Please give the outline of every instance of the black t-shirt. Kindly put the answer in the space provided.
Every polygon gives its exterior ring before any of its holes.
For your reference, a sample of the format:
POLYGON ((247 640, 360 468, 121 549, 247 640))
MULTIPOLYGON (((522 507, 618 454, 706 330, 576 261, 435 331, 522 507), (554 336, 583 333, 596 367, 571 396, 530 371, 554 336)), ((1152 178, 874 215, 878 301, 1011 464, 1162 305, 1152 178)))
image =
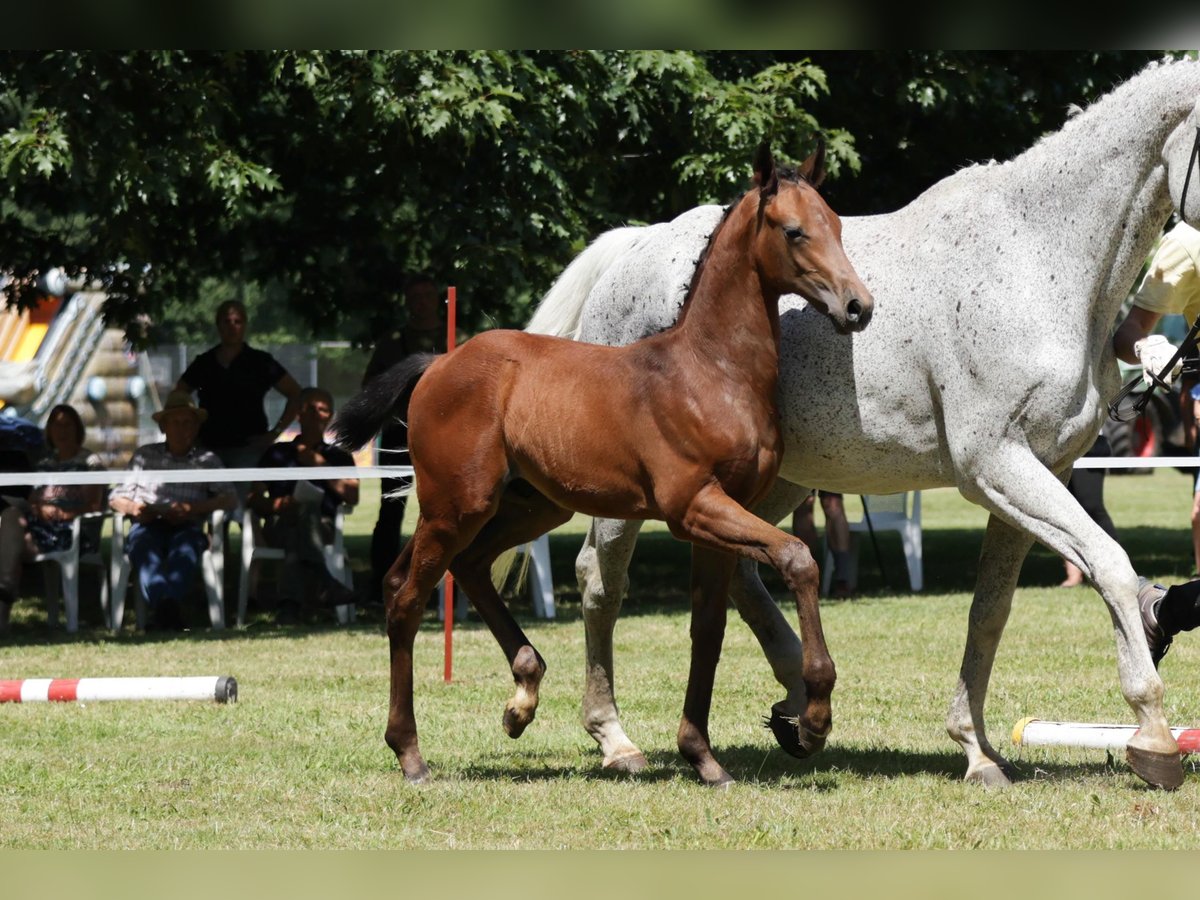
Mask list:
POLYGON ((269 431, 263 403, 266 394, 288 371, 269 353, 245 345, 227 368, 217 360, 217 347, 199 355, 182 375, 182 379, 191 388, 198 391, 199 406, 208 412, 208 418, 200 429, 199 442, 210 449, 246 446, 250 437, 269 431))
MULTIPOLYGON (((291 467, 305 468, 297 459, 297 450, 294 441, 275 443, 264 453, 259 462, 259 467, 267 468, 274 467, 286 468, 291 467)), ((327 466, 355 466, 352 454, 322 441, 315 449, 325 458, 327 466)), ((325 495, 322 499, 322 516, 333 518, 341 501, 325 479, 307 479, 314 485, 324 490, 325 495)), ((295 488, 296 481, 271 481, 266 483, 269 496, 273 498, 292 494, 295 488)))

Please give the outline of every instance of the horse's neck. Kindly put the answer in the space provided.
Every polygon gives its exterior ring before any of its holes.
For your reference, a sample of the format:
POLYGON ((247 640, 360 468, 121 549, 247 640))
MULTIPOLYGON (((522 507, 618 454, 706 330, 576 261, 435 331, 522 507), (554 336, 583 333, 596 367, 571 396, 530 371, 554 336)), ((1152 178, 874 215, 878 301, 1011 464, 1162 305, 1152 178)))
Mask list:
POLYGON ((764 290, 753 262, 754 221, 753 203, 743 203, 722 221, 712 239, 675 327, 666 333, 679 349, 710 364, 712 370, 738 373, 738 378, 766 380, 766 387, 773 390, 778 368, 779 330, 778 294, 764 290))
MULTIPOLYGON (((1085 259, 1092 261, 1086 293, 1076 292, 1089 303, 1088 318, 1110 326, 1141 265, 1172 210, 1161 159, 1163 144, 1193 107, 1200 92, 1200 63, 1176 63, 1147 69, 1100 100, 1012 162, 991 169, 1008 208, 1020 210, 1022 235, 1041 234, 1042 250, 1059 259, 1085 259)), ((1047 297, 1047 302, 1061 302, 1061 297, 1047 297)))

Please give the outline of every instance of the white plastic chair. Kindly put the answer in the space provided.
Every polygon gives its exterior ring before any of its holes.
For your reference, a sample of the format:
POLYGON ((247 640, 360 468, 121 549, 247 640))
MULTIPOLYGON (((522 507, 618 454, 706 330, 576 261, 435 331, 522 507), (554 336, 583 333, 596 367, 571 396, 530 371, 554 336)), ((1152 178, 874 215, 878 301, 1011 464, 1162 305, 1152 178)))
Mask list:
MULTIPOLYGON (((256 560, 283 560, 286 554, 284 550, 258 542, 260 516, 247 507, 243 510, 242 522, 241 567, 237 618, 236 623, 239 628, 244 626, 249 597, 252 565, 256 560)), ((324 547, 326 565, 334 576, 347 587, 353 588, 353 576, 345 553, 343 537, 345 509, 349 508, 341 504, 335 513, 333 542, 324 547)), ((338 623, 343 625, 353 622, 357 616, 354 604, 345 604, 334 607, 338 623)))
MULTIPOLYGON (((225 629, 224 600, 224 567, 225 511, 217 510, 209 515, 210 546, 202 555, 200 568, 204 583, 211 624, 214 630, 225 629)), ((124 514, 115 513, 111 549, 111 568, 113 589, 110 627, 115 634, 120 632, 123 622, 126 595, 130 579, 131 564, 124 551, 126 532, 124 514)), ((146 603, 136 579, 134 584, 137 628, 144 631, 146 623, 146 603)))
MULTIPOLYGON (((532 585, 533 595, 533 608, 536 616, 548 619, 555 619, 556 613, 551 572, 548 535, 544 534, 534 541, 520 546, 517 551, 529 554, 534 580, 532 585)), ((464 619, 467 613, 468 598, 456 585, 455 598, 455 615, 457 619, 464 619)), ((440 621, 444 621, 445 591, 444 581, 439 586, 438 616, 440 621)))
POLYGON ((57 626, 60 592, 64 602, 66 617, 66 632, 73 633, 78 632, 79 586, 80 567, 86 565, 99 568, 100 602, 105 618, 109 618, 109 580, 98 540, 94 549, 86 553, 82 552, 81 535, 85 527, 94 527, 98 538, 101 524, 108 514, 104 512, 91 512, 79 515, 71 523, 71 542, 69 547, 63 550, 40 553, 31 558, 31 563, 55 563, 59 570, 56 574, 49 567, 45 571, 45 586, 48 620, 51 627, 57 626))
MULTIPOLYGON (((900 534, 907 567, 911 591, 917 592, 923 589, 922 533, 921 526, 921 491, 883 495, 861 495, 865 511, 863 519, 850 523, 849 571, 844 573, 851 588, 857 587, 860 537, 872 528, 876 533, 894 531, 900 534), (867 522, 867 514, 870 518, 870 529, 867 522)), ((833 555, 826 538, 824 560, 822 568, 822 593, 828 595, 833 573, 833 555)))

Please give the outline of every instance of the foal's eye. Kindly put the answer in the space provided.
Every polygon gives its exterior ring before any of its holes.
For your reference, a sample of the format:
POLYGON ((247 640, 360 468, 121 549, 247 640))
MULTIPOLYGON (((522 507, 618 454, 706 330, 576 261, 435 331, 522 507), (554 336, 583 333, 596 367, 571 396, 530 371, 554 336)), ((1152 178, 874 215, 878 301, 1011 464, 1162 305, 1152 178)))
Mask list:
POLYGON ((789 241, 798 241, 804 239, 806 235, 802 227, 795 226, 784 228, 785 235, 789 241))

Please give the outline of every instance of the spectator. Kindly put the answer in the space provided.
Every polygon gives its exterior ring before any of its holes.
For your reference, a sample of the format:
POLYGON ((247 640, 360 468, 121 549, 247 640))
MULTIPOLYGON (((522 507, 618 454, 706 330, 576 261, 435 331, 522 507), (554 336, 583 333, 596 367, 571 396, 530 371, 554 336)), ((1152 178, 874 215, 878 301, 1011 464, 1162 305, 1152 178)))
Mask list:
MULTIPOLYGON (((103 507, 103 485, 46 485, 28 490, 24 515, 18 506, 6 504, 0 515, 0 634, 7 629, 11 606, 18 597, 22 562, 39 553, 68 549, 71 541, 71 522, 83 513, 98 511, 103 507)), ((38 472, 70 472, 103 470, 104 466, 99 456, 84 447, 85 427, 77 411, 71 406, 63 404, 53 408, 48 416, 45 431, 46 452, 35 466, 38 472)), ((96 528, 82 532, 80 541, 94 548, 99 542, 99 522, 96 528)))
MULTIPOLYGON (((252 486, 248 501, 252 509, 265 517, 264 534, 269 544, 285 551, 277 620, 284 625, 298 620, 307 584, 317 586, 320 606, 336 606, 355 602, 353 589, 342 584, 327 567, 323 547, 334 539, 334 518, 339 504, 355 505, 359 497, 358 479, 255 482, 252 486)), ((322 388, 310 387, 301 392, 299 400, 299 434, 293 441, 272 445, 258 462, 260 467, 354 466, 350 453, 326 443, 324 434, 333 416, 334 406, 332 396, 322 388)))
MULTIPOLYGON (((1117 532, 1103 501, 1103 491, 1106 469, 1077 468, 1073 470, 1067 485, 1068 489, 1088 515, 1115 541, 1119 541, 1117 532)), ((1063 558, 1065 577, 1059 587, 1073 587, 1083 584, 1083 573, 1077 566, 1063 558)), ((1111 457, 1111 449, 1105 436, 1101 433, 1083 457, 1111 457)))
MULTIPOLYGON (((852 594, 847 575, 849 568, 849 527, 844 508, 843 494, 834 492, 818 491, 825 517, 826 539, 834 561, 834 570, 830 587, 830 597, 844 599, 852 594)), ((814 519, 814 496, 811 492, 793 513, 793 534, 805 543, 816 558, 817 536, 814 519)))
MULTIPOLYGON (((149 607, 150 627, 157 630, 180 630, 185 624, 183 602, 209 541, 203 529, 204 520, 215 510, 234 508, 237 496, 230 482, 182 483, 158 483, 136 476, 113 490, 110 502, 112 509, 135 519, 126 539, 126 551, 149 607)), ((172 391, 162 410, 152 416, 165 436, 165 441, 141 446, 135 451, 129 467, 133 470, 221 469, 221 461, 215 454, 197 446, 197 437, 208 413, 195 405, 187 391, 172 391)))
POLYGON ((246 343, 247 314, 242 302, 231 300, 220 303, 216 315, 216 325, 221 343, 196 357, 175 385, 175 391, 198 392, 199 406, 209 414, 200 431, 198 443, 217 454, 226 467, 252 467, 263 453, 295 419, 300 386, 273 356, 246 343), (268 422, 263 403, 266 394, 272 387, 287 398, 287 405, 272 429, 268 430, 268 422))
MULTIPOLYGON (((363 386, 407 356, 419 352, 446 352, 445 329, 441 316, 441 299, 432 277, 418 273, 406 281, 403 294, 407 317, 405 324, 378 343, 368 363, 362 382, 363 386)), ((371 539, 371 557, 372 577, 368 603, 376 604, 382 603, 382 586, 384 577, 399 554, 401 543, 401 531, 406 508, 406 496, 387 496, 392 492, 409 488, 410 479, 382 479, 380 509, 371 539)), ((385 426, 380 435, 381 465, 410 465, 407 451, 407 428, 404 422, 395 422, 385 426)))

